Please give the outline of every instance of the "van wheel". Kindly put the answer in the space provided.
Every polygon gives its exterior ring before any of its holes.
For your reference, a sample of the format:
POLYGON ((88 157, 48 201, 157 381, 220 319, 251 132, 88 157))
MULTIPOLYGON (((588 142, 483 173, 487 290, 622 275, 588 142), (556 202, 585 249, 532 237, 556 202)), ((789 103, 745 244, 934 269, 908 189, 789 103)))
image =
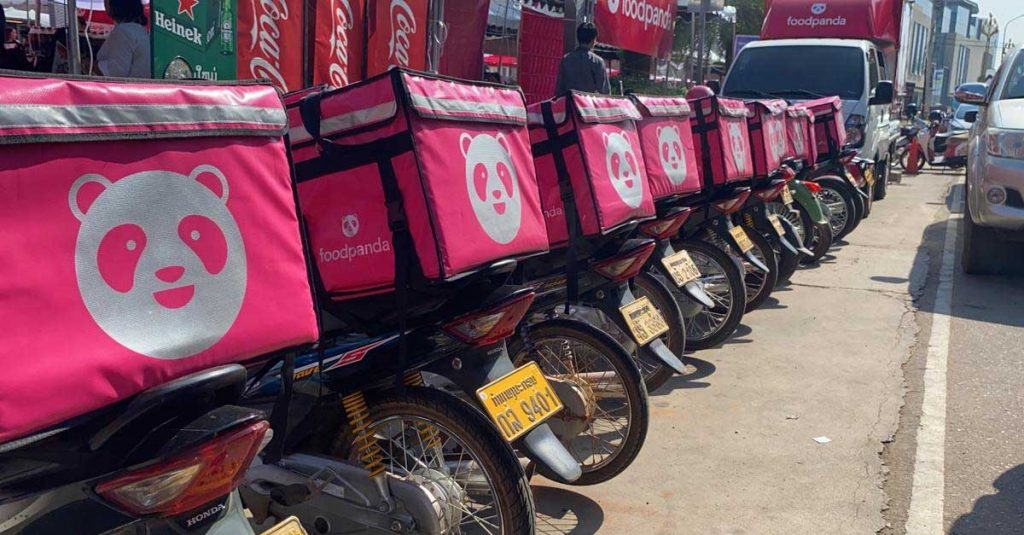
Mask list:
POLYGON ((992 229, 975 225, 965 202, 964 231, 962 249, 962 269, 966 274, 977 275, 984 275, 991 274, 997 271, 996 264, 999 258, 998 251, 999 241, 995 233, 992 229))
POLYGON ((881 200, 885 198, 887 193, 887 185, 891 175, 891 166, 888 159, 887 160, 876 165, 876 180, 874 186, 874 200, 881 200))

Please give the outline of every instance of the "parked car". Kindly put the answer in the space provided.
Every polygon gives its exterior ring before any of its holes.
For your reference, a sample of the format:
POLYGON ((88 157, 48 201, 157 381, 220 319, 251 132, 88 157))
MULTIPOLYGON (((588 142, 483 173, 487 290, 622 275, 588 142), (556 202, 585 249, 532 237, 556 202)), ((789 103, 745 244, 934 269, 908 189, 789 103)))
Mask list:
POLYGON ((965 113, 965 120, 974 124, 969 145, 966 187, 967 208, 965 212, 965 228, 963 244, 963 269, 970 274, 993 273, 1005 242, 1024 240, 1024 119, 1024 55, 1018 49, 1006 59, 985 93, 978 91, 977 84, 964 84, 957 88, 956 99, 963 104, 979 105, 979 111, 965 113))

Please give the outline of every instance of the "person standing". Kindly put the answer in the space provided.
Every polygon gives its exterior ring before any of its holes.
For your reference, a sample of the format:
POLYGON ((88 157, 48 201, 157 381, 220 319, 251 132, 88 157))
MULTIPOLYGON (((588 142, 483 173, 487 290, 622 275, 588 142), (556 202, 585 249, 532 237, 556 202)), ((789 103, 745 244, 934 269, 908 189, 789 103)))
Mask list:
POLYGON ((6 17, 1 6, 0 8, 0 69, 27 70, 31 67, 27 59, 24 48, 14 39, 9 39, 6 17))
POLYGON ((592 51, 597 43, 598 32, 596 26, 592 23, 587 22, 579 25, 576 30, 577 48, 564 56, 560 65, 556 85, 555 96, 560 96, 572 90, 594 93, 610 94, 610 86, 607 66, 604 60, 592 51))
POLYGON ((96 55, 96 62, 100 72, 105 76, 143 78, 151 78, 150 40, 145 27, 147 20, 140 0, 105 0, 106 9, 111 18, 115 21, 115 26, 96 55))

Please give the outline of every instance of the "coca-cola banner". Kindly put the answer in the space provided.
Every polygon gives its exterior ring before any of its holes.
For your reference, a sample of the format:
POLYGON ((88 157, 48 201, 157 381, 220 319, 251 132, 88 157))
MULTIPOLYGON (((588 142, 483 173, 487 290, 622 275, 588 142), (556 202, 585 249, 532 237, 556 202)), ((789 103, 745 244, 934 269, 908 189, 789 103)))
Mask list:
POLYGON ((600 42, 635 52, 652 56, 658 56, 663 40, 674 31, 674 26, 677 4, 676 0, 597 0, 595 10, 595 23, 598 28, 600 42))
POLYGON ((392 65, 396 65, 421 70, 425 69, 428 27, 428 0, 368 0, 368 31, 366 51, 367 63, 367 76, 373 76, 386 70, 392 65))
POLYGON ((364 53, 364 20, 366 0, 317 0, 316 7, 315 41, 313 67, 313 81, 315 85, 324 84, 335 87, 342 87, 362 79, 362 68, 364 53))
POLYGON ((448 30, 442 53, 438 71, 442 74, 470 80, 479 80, 483 73, 483 44, 488 15, 489 0, 444 0, 444 17, 448 30))
POLYGON ((238 0, 238 47, 237 54, 238 60, 237 73, 239 79, 268 79, 281 90, 287 92, 303 88, 303 13, 301 0, 238 0))

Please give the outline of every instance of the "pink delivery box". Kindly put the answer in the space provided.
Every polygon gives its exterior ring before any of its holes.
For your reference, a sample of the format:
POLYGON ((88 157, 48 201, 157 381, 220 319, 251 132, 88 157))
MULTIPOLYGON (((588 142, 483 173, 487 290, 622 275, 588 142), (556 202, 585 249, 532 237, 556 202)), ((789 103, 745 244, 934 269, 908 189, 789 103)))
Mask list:
POLYGON ((643 117, 638 123, 638 130, 646 169, 654 200, 658 200, 676 195, 682 195, 700 192, 701 186, 692 132, 690 124, 691 109, 686 99, 679 97, 659 97, 635 95, 632 97, 643 117))

